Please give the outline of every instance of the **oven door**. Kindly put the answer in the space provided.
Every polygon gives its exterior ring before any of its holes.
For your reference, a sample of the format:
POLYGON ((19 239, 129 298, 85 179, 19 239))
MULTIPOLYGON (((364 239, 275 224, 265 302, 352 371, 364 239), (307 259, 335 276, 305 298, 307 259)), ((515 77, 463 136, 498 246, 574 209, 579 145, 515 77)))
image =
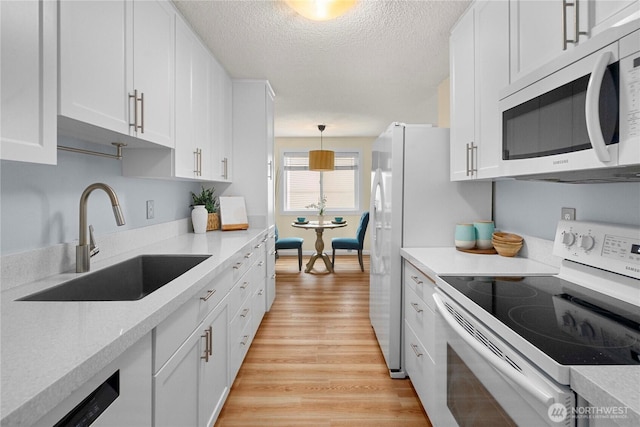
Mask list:
POLYGON ((439 408, 443 408, 434 420, 436 426, 476 426, 480 425, 503 426, 574 426, 574 419, 571 415, 575 404, 575 396, 569 387, 553 382, 494 335, 487 328, 450 299, 438 289, 433 296, 438 310, 436 329, 441 332, 436 349, 436 388, 438 395, 436 399, 439 408))

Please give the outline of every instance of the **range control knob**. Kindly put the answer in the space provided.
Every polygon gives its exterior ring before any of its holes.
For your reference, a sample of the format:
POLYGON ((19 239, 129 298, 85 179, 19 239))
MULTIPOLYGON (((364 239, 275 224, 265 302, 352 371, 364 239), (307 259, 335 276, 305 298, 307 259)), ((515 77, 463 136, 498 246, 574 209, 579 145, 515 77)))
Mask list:
POLYGON ((562 243, 568 247, 572 246, 575 242, 575 234, 565 231, 563 233, 562 239, 562 243))
POLYGON ((584 235, 580 237, 579 247, 585 251, 588 251, 594 247, 595 241, 593 237, 589 235, 584 235))
POLYGON ((589 339, 595 338, 595 332, 593 328, 588 322, 584 321, 579 324, 579 332, 580 336, 587 338, 591 338, 589 339))
POLYGON ((566 326, 573 328, 576 324, 575 320, 571 315, 569 312, 565 312, 562 316, 563 325, 566 326))

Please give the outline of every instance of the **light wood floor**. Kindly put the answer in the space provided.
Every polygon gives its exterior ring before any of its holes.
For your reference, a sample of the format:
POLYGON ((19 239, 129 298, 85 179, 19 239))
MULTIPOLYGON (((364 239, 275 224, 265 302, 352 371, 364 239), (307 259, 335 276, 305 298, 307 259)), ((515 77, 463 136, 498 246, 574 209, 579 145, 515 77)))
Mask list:
POLYGON ((368 318, 369 280, 369 259, 365 256, 365 273, 360 272, 357 256, 343 256, 336 259, 336 273, 332 275, 317 275, 298 272, 297 257, 280 257, 276 264, 276 299, 270 311, 265 316, 237 377, 217 422, 216 427, 237 426, 310 426, 319 427, 350 426, 431 426, 408 379, 400 380, 390 378, 368 318))

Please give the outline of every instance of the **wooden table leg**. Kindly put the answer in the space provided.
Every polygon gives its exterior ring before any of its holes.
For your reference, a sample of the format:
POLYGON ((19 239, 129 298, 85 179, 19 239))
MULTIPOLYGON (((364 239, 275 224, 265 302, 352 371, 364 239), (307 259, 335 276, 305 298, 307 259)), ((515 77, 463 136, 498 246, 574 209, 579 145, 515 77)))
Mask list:
POLYGON ((328 272, 333 273, 334 271, 328 255, 324 252, 323 229, 316 229, 316 238, 315 247, 316 251, 311 257, 309 261, 306 265, 305 273, 309 273, 311 271, 317 259, 321 258, 324 262, 328 272))

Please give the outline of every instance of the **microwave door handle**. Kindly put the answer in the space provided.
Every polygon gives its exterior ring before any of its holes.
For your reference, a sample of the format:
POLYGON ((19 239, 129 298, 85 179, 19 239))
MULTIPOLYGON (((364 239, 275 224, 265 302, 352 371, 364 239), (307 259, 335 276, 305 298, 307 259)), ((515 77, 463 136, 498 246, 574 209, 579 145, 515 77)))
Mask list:
POLYGON ((603 163, 611 161, 611 157, 607 149, 602 133, 599 116, 599 96, 603 78, 609 62, 612 56, 612 52, 604 52, 597 60, 588 82, 585 104, 585 112, 587 132, 592 146, 598 159, 603 163))
POLYGON ((536 386, 531 380, 524 375, 517 372, 503 360, 497 356, 474 338, 470 336, 468 332, 454 320, 445 307, 441 298, 436 292, 432 296, 438 310, 449 325, 463 340, 467 344, 474 350, 488 361, 493 368, 500 374, 505 376, 516 384, 524 389, 546 407, 556 402, 553 396, 536 386))

